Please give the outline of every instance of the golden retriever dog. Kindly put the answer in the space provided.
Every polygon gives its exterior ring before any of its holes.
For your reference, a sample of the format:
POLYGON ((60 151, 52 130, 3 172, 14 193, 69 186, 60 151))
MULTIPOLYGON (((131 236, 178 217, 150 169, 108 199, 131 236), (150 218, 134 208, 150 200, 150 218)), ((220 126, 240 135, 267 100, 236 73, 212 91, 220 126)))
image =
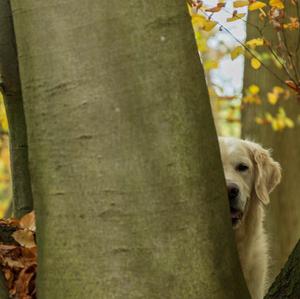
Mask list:
POLYGON ((264 295, 266 287, 268 266, 268 249, 266 236, 263 228, 264 212, 264 208, 269 202, 269 194, 281 180, 281 170, 280 165, 271 158, 269 151, 264 149, 258 144, 248 141, 230 137, 220 137, 219 140, 221 155, 227 187, 231 216, 232 225, 235 233, 235 237, 241 265, 248 288, 253 299, 262 299, 264 295))

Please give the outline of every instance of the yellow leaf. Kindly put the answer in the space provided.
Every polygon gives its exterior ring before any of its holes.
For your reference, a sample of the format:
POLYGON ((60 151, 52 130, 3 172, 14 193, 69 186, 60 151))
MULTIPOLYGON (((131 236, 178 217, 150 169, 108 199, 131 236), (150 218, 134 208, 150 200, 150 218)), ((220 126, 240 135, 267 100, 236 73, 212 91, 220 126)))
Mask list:
POLYGON ((280 0, 270 0, 269 3, 270 6, 273 7, 277 8, 278 9, 283 9, 284 7, 284 5, 282 1, 280 0))
POLYGON ((278 131, 282 128, 280 128, 280 124, 277 120, 273 120, 271 123, 272 124, 272 128, 274 131, 278 131))
POLYGON ((273 121, 273 117, 270 113, 266 113, 265 116, 267 121, 272 122, 273 121))
POLYGON ((209 31, 211 31, 217 24, 217 22, 213 21, 207 20, 202 29, 208 32, 209 31))
POLYGON ((246 45, 252 48, 255 48, 257 46, 263 46, 264 44, 264 40, 261 38, 255 38, 253 39, 252 39, 246 42, 246 45))
POLYGON ((1 116, 0 117, 0 123, 3 130, 3 131, 7 132, 8 130, 8 121, 5 115, 1 116))
POLYGON ((267 94, 268 98, 268 102, 273 105, 275 105, 277 103, 278 99, 278 94, 270 93, 270 92, 267 94))
POLYGON ((264 123, 264 119, 260 117, 256 117, 255 120, 256 123, 260 125, 263 125, 264 123))
POLYGON ((227 22, 231 22, 242 19, 246 14, 244 13, 238 13, 240 14, 236 14, 229 18, 227 18, 227 22))
POLYGON ((286 113, 284 108, 282 107, 280 107, 278 111, 278 116, 281 117, 285 118, 286 117, 286 113))
POLYGON ((238 8, 242 7, 247 6, 249 5, 249 1, 235 1, 233 4, 234 8, 238 8))
POLYGON ((245 49, 241 46, 238 46, 232 50, 230 54, 231 55, 231 59, 233 60, 237 58, 239 55, 243 54, 244 50, 245 49))
POLYGON ((282 87, 278 86, 274 86, 273 89, 273 93, 278 94, 284 93, 284 89, 282 87))
POLYGON ((266 6, 266 4, 262 2, 258 1, 254 2, 249 5, 249 10, 252 11, 259 9, 260 9, 266 6))
POLYGON ((259 93, 260 91, 260 90, 259 86, 252 84, 253 85, 249 86, 248 91, 253 95, 255 95, 259 93))
POLYGON ((261 63, 258 59, 254 58, 251 59, 251 64, 252 68, 256 70, 260 68, 261 67, 261 63))
POLYGON ((208 60, 204 62, 204 68, 205 70, 209 70, 213 69, 218 68, 219 64, 219 62, 215 60, 208 60))
POLYGON ((208 51, 208 49, 207 44, 205 39, 200 39, 202 40, 197 40, 197 44, 198 50, 199 51, 202 53, 204 53, 208 51))
POLYGON ((200 27, 204 26, 205 23, 207 19, 203 16, 202 15, 198 15, 194 14, 192 17, 192 23, 193 25, 202 26, 200 27))
POLYGON ((254 104, 259 105, 261 104, 261 100, 259 96, 257 95, 247 95, 243 98, 243 102, 247 104, 254 104))
POLYGON ((202 29, 206 31, 211 31, 217 24, 217 22, 206 19, 204 16, 200 15, 194 15, 192 18, 192 24, 195 26, 199 26, 201 30, 202 29))
POLYGON ((286 126, 289 128, 293 128, 295 125, 293 121, 294 120, 289 119, 291 118, 286 118, 285 121, 286 126))

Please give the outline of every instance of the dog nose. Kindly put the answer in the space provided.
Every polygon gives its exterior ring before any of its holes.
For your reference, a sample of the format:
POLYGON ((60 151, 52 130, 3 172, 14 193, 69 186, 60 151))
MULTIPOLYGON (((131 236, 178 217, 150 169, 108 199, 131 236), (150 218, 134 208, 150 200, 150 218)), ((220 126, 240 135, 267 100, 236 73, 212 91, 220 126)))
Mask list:
POLYGON ((239 194, 239 189, 238 185, 237 185, 234 183, 229 183, 227 186, 228 191, 228 195, 229 199, 235 199, 239 194))

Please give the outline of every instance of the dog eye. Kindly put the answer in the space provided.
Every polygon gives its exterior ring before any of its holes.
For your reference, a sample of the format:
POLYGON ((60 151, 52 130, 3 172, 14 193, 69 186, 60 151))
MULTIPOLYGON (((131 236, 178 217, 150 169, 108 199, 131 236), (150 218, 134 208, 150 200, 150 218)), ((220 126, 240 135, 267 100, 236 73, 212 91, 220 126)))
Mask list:
POLYGON ((237 165, 236 170, 240 172, 243 172, 248 170, 250 168, 248 166, 242 163, 241 163, 237 165))

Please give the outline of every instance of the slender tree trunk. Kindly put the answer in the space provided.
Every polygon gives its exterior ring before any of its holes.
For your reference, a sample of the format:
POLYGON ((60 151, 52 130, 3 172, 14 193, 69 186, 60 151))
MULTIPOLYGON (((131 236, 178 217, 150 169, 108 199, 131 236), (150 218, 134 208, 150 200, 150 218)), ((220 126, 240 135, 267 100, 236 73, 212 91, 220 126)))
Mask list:
MULTIPOLYGON (((11 165, 13 202, 12 203, 14 216, 19 217, 32 210, 33 206, 31 189, 28 162, 26 130, 21 91, 17 57, 15 45, 15 40, 9 1, 4 0, 0 2, 0 63, 1 85, 2 92, 4 96, 5 106, 9 124, 9 130, 11 165)), ((0 280, 0 297, 4 299, 9 297, 4 280, 1 273, 0 280)))
POLYGON ((32 0, 12 0, 12 4, 28 133, 29 157, 34 199, 37 215, 39 257, 38 298, 157 298, 220 299, 249 298, 240 270, 231 230, 224 181, 203 71, 200 65, 185 1, 95 1, 55 0, 48 2, 32 0))
MULTIPOLYGON (((266 112, 270 112, 275 115, 279 106, 284 108, 288 116, 296 120, 300 112, 300 105, 296 98, 293 96, 287 101, 281 99, 280 104, 274 107, 267 102, 267 93, 272 91, 273 87, 281 85, 279 81, 268 71, 262 68, 255 72, 247 62, 245 69, 244 85, 246 89, 250 84, 257 84, 261 90, 260 96, 264 99, 263 104, 258 106, 246 107, 243 112, 242 117, 242 133, 243 137, 250 138, 262 144, 267 147, 274 149, 273 154, 275 158, 280 162, 283 170, 283 178, 281 183, 272 194, 271 204, 267 209, 266 225, 270 243, 271 266, 271 278, 278 274, 298 240, 300 233, 300 223, 299 212, 300 208, 299 193, 299 179, 300 157, 299 153, 300 143, 300 127, 298 123, 295 128, 285 130, 281 132, 274 132, 270 126, 262 126, 256 125, 254 121, 255 116, 259 116, 266 112)), ((298 38, 298 33, 288 33, 289 49, 295 49, 298 38)), ((296 7, 289 1, 284 1, 290 16, 297 16, 296 7)), ((277 39, 275 30, 272 28, 265 32, 266 39, 270 40, 274 43, 277 39)), ((249 24, 248 29, 248 40, 258 36, 257 30, 249 24)), ((254 24, 258 23, 258 14, 250 13, 250 23, 254 24)), ((286 81, 286 77, 277 67, 272 70, 286 81)), ((300 52, 296 54, 299 58, 300 52)))
POLYGON ((265 297, 265 299, 298 299, 300 292, 300 243, 299 241, 294 250, 290 256, 285 266, 272 285, 268 293, 265 297))
POLYGON ((2 79, 2 87, 9 126, 10 154, 11 160, 12 187, 13 195, 13 213, 15 217, 19 218, 33 209, 33 205, 28 162, 27 138, 25 120, 19 74, 17 54, 15 44, 15 39, 10 8, 9 1, 4 0, 0 2, 0 71, 2 79))

